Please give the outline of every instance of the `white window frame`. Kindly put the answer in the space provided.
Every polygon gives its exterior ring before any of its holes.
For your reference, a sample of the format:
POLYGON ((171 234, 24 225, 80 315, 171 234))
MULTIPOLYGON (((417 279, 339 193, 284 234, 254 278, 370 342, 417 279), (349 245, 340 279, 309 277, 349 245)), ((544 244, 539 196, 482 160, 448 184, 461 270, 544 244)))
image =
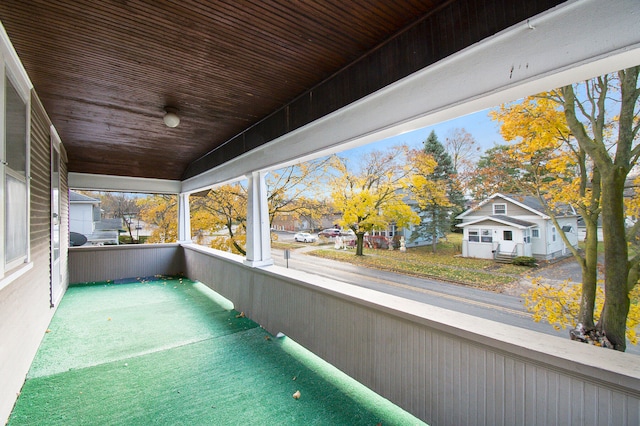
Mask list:
POLYGON ((480 242, 483 243, 488 244, 493 243, 493 233, 491 229, 480 229, 480 242))
POLYGON ((0 25, 0 171, 0 226, 0 284, 0 290, 32 268, 31 260, 30 223, 30 135, 31 113, 31 84, 26 73, 15 52, 4 29, 0 25), (6 115, 6 93, 5 82, 8 79, 25 104, 25 151, 25 166, 24 177, 21 172, 18 177, 24 180, 26 188, 25 205, 25 210, 27 214, 26 227, 26 255, 9 263, 5 262, 6 255, 5 250, 6 203, 10 201, 6 199, 5 187, 7 174, 17 177, 15 172, 8 168, 6 161, 6 125, 5 121, 6 115))
POLYGON ((557 231, 555 226, 551 226, 551 238, 552 242, 556 242, 557 238, 557 231))
POLYGON ((496 215, 507 215, 507 207, 506 203, 494 203, 493 206, 493 214, 496 215), (497 212, 495 208, 499 206, 503 207, 504 211, 502 212, 497 212))
POLYGON ((540 228, 538 227, 536 227, 531 229, 531 234, 532 238, 540 239, 540 228))
POLYGON ((467 237, 469 242, 479 243, 480 241, 480 230, 476 228, 474 228, 468 230, 468 235, 467 237), (472 234, 473 232, 473 237, 477 238, 477 240, 472 240, 472 234))

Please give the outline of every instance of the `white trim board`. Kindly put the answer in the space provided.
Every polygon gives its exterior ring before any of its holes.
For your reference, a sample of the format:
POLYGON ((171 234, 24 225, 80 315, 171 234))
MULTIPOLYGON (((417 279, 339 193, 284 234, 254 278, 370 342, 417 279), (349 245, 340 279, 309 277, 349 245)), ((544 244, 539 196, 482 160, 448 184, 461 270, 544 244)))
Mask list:
POLYGON ((270 170, 370 143, 485 109, 529 95, 635 65, 640 62, 640 3, 636 0, 576 0, 570 1, 499 33, 318 120, 199 175, 182 182, 182 192, 192 192, 244 176, 259 170, 270 170))
POLYGON ((156 193, 177 194, 181 192, 181 181, 131 177, 91 174, 70 172, 68 175, 68 185, 70 189, 87 190, 95 190, 144 193, 156 193))

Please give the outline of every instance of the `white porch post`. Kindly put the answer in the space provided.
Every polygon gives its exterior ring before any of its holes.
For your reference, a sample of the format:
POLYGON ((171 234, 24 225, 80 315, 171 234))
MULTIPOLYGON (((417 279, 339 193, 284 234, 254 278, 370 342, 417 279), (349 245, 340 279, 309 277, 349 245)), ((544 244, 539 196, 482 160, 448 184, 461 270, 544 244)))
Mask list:
POLYGON ((255 267, 273 265, 273 260, 271 256, 270 235, 270 223, 268 215, 268 211, 267 190, 265 182, 265 177, 267 172, 254 172, 250 175, 247 175, 248 181, 247 227, 246 252, 246 257, 245 264, 255 267))
POLYGON ((180 193, 178 203, 178 242, 183 243, 192 243, 191 233, 190 216, 189 193, 180 193))

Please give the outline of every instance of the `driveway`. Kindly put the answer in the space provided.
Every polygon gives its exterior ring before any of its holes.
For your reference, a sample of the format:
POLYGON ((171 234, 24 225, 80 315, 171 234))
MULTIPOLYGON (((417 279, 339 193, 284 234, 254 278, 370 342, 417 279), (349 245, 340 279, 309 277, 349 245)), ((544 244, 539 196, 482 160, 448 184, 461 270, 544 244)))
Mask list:
MULTIPOLYGON (((573 283, 582 283, 582 272, 580 266, 572 255, 560 261, 539 267, 513 285, 504 292, 515 296, 519 296, 526 292, 532 285, 532 279, 538 278, 542 279, 545 283, 550 284, 560 285, 568 280, 573 283)), ((604 263, 604 256, 600 254, 599 261, 600 266, 604 263)), ((599 273, 599 279, 604 277, 599 273)))

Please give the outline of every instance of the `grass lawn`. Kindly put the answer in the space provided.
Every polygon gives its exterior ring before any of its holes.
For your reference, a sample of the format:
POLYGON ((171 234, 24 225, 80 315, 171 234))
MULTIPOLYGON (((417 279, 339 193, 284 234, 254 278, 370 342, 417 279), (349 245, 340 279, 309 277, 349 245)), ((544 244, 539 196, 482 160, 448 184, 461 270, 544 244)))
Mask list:
MULTIPOLYGON (((601 241, 599 241, 597 247, 597 252, 600 256, 600 254, 604 254, 604 243, 601 241)), ((585 247, 585 242, 583 241, 579 241, 578 244, 579 249, 584 251, 585 247)), ((630 255, 633 250, 632 247, 630 247, 630 255)))
POLYGON ((364 249, 364 256, 355 256, 355 250, 336 250, 329 248, 316 250, 307 254, 354 264, 412 275, 437 279, 458 283, 493 291, 499 291, 506 285, 518 279, 523 275, 531 271, 530 267, 498 264, 490 260, 465 258, 460 257, 460 251, 462 236, 458 234, 450 234, 438 244, 436 253, 432 253, 432 246, 426 247, 409 248, 406 252, 384 250, 364 249))
POLYGON ((286 242, 272 241, 271 243, 271 247, 275 249, 283 250, 287 249, 294 250, 298 248, 301 248, 309 246, 313 246, 317 245, 317 243, 313 243, 291 242, 286 242))

